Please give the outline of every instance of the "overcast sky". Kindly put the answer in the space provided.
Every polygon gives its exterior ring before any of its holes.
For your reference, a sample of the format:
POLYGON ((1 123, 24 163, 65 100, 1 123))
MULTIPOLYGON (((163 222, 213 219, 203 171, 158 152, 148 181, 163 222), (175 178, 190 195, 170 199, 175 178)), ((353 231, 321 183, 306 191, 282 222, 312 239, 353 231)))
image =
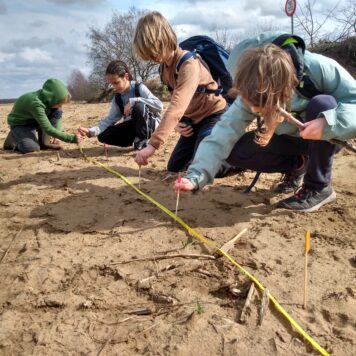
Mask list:
MULTIPOLYGON (((86 48, 88 28, 92 25, 102 28, 109 22, 114 11, 124 13, 133 5, 137 8, 160 11, 173 25, 181 39, 195 34, 208 34, 211 28, 226 29, 236 34, 237 38, 243 38, 246 34, 254 32, 258 27, 272 24, 279 29, 290 31, 290 18, 285 15, 284 10, 285 0, 144 0, 34 0, 0 0, 0 98, 15 98, 26 92, 39 89, 47 78, 54 77, 66 82, 73 69, 79 69, 88 75, 91 69, 88 61, 86 48)), ((324 10, 333 6, 336 0, 318 0, 315 15, 324 10)))

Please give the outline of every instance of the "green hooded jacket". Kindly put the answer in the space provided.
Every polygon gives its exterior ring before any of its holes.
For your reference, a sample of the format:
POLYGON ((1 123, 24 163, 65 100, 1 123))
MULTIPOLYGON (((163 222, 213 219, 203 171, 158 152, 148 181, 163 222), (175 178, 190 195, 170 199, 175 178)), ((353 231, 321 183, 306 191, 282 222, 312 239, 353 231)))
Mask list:
POLYGON ((11 112, 7 117, 7 121, 10 126, 28 125, 37 123, 44 132, 49 135, 65 142, 76 143, 76 136, 71 134, 67 134, 61 131, 61 124, 60 120, 56 127, 53 126, 49 120, 48 115, 52 107, 65 99, 69 92, 68 90, 62 82, 56 79, 48 79, 40 90, 24 94, 17 99, 11 112))

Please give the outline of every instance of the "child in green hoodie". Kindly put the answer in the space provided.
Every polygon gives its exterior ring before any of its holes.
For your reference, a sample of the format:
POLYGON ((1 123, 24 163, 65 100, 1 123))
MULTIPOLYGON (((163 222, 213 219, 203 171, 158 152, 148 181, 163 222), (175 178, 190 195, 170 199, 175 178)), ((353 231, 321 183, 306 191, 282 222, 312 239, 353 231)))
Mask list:
POLYGON ((79 143, 81 139, 80 134, 69 134, 62 132, 61 127, 62 105, 70 101, 70 95, 68 90, 62 82, 56 79, 48 79, 40 90, 24 94, 17 99, 12 110, 8 116, 7 121, 10 127, 10 131, 4 143, 4 150, 17 150, 23 153, 27 153, 37 151, 48 148, 59 149, 60 145, 56 142, 55 138, 70 143, 79 143))

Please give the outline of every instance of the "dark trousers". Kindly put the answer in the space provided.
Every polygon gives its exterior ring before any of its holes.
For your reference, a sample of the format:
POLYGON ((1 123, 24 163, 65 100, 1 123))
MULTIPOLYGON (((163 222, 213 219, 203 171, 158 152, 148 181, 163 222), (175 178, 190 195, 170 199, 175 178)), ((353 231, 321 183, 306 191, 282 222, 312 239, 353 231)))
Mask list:
MULTIPOLYGON (((33 124, 12 126, 11 129, 16 142, 16 147, 14 148, 22 153, 28 153, 40 150, 41 145, 39 141, 40 131, 41 129, 35 121, 33 124)), ((58 122, 62 116, 62 110, 56 109, 51 109, 50 113, 48 117, 52 125, 56 127, 58 122)))
MULTIPOLYGON (((171 172, 178 172, 186 170, 193 159, 199 145, 202 140, 206 137, 210 135, 212 130, 216 123, 220 120, 221 116, 225 111, 225 110, 218 112, 213 114, 207 117, 197 124, 192 126, 193 130, 193 135, 189 137, 180 136, 180 137, 172 153, 167 166, 167 170, 171 172)), ((231 166, 224 161, 219 171, 216 175, 216 177, 222 177, 226 175, 230 170, 231 166)))
MULTIPOLYGON (((304 184, 311 188, 318 190, 330 185, 334 154, 342 148, 327 141, 315 140, 305 140, 301 138, 284 135, 274 135, 269 143, 266 147, 262 147, 254 142, 254 132, 248 132, 236 143, 229 156, 227 162, 235 166, 260 172, 273 173, 277 172, 284 173, 290 172, 297 168, 300 163, 300 156, 305 155, 309 157, 307 169, 304 179, 304 184)), ((336 100, 332 96, 326 95, 318 95, 311 99, 306 108, 306 121, 314 120, 323 111, 336 108, 337 104, 336 100)))
POLYGON ((143 103, 139 102, 133 106, 131 118, 121 123, 109 127, 98 136, 98 140, 103 143, 115 146, 123 147, 127 147, 132 145, 136 137, 141 140, 145 140, 149 139, 154 130, 155 126, 154 117, 155 114, 150 110, 148 106, 143 103))

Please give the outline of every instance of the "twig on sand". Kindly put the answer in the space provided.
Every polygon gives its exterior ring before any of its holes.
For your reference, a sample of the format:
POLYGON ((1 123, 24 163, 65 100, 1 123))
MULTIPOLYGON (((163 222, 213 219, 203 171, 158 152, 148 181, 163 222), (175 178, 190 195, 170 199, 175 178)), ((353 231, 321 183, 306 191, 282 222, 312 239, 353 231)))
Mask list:
POLYGON ((113 265, 124 264, 133 262, 148 261, 153 261, 166 259, 177 258, 184 258, 201 259, 205 259, 216 260, 216 257, 212 256, 213 255, 193 254, 173 254, 171 255, 159 255, 141 258, 137 258, 129 260, 119 261, 113 262, 109 264, 113 265))
POLYGON ((148 331, 157 326, 162 322, 160 321, 143 330, 139 332, 134 336, 136 336, 140 335, 148 331))
MULTIPOLYGON (((103 345, 98 352, 97 355, 98 356, 102 353, 103 350, 106 346, 112 339, 114 336, 116 332, 116 327, 110 336, 103 345)), ((117 324, 122 323, 130 319, 134 318, 134 316, 129 316, 131 317, 128 317, 116 323, 117 324)))
POLYGON ((5 251, 0 260, 0 263, 4 260, 8 253, 15 239, 19 236, 23 229, 23 227, 21 227, 21 228, 16 235, 15 234, 11 241, 8 247, 5 251))
POLYGON ((252 283, 249 290, 245 303, 241 312, 241 314, 239 320, 244 323, 246 320, 246 314, 247 310, 249 307, 252 297, 254 293, 255 287, 254 283, 252 283))
POLYGON ((233 238, 224 244, 221 248, 217 249, 214 253, 214 255, 221 256, 223 255, 222 252, 226 253, 235 246, 236 241, 245 233, 247 232, 247 228, 244 228, 242 231, 233 238))
POLYGON ((262 325, 262 323, 268 309, 269 301, 269 291, 266 287, 266 289, 264 289, 263 295, 261 303, 260 313, 259 318, 259 325, 262 325))

